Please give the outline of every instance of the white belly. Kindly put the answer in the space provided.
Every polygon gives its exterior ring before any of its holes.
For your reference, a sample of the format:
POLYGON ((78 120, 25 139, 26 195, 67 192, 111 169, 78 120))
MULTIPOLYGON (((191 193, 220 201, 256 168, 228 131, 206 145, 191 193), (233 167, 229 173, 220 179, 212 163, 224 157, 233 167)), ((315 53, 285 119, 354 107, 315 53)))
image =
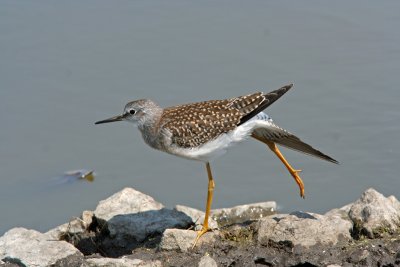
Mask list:
POLYGON ((194 148, 183 148, 172 145, 167 152, 184 158, 208 162, 216 158, 225 154, 229 147, 248 139, 254 129, 258 127, 263 124, 269 124, 271 120, 265 113, 261 112, 256 116, 252 119, 239 126, 234 130, 230 132, 223 134, 215 139, 198 147, 194 148))

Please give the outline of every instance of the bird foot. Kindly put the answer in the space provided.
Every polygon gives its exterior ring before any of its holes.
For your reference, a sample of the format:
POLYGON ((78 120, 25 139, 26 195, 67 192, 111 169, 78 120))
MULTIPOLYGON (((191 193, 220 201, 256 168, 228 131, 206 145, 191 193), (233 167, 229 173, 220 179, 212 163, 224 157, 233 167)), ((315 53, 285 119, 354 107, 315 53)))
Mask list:
POLYGON ((305 199, 305 194, 304 185, 302 181, 302 180, 298 174, 299 173, 303 170, 297 170, 293 169, 291 170, 290 171, 290 172, 292 176, 295 180, 299 187, 300 191, 300 197, 304 199, 305 199))
POLYGON ((203 235, 211 229, 207 226, 205 226, 203 225, 202 229, 198 231, 197 232, 197 236, 192 246, 192 250, 195 247, 198 241, 202 235, 203 235))

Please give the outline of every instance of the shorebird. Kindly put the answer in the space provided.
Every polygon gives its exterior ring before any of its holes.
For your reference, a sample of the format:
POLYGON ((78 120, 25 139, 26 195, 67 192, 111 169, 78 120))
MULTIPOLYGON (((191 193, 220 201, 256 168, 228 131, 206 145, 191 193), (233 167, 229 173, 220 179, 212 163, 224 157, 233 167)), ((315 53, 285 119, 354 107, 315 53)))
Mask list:
POLYGON ((144 140, 150 147, 184 158, 205 162, 208 178, 208 190, 204 222, 194 241, 193 248, 201 236, 209 230, 208 222, 213 196, 213 192, 215 185, 211 170, 210 161, 225 153, 230 146, 243 141, 251 137, 267 145, 276 155, 280 159, 296 182, 300 190, 300 196, 304 198, 304 185, 299 175, 300 170, 294 169, 283 156, 276 144, 334 163, 339 163, 336 160, 306 144, 297 137, 286 130, 276 125, 273 121, 263 110, 272 104, 290 89, 294 84, 289 84, 269 93, 259 92, 243 96, 222 100, 213 100, 162 108, 152 100, 146 99, 137 100, 127 103, 122 114, 104 120, 98 121, 94 124, 99 124, 120 121, 127 121, 136 124, 141 133, 144 140))

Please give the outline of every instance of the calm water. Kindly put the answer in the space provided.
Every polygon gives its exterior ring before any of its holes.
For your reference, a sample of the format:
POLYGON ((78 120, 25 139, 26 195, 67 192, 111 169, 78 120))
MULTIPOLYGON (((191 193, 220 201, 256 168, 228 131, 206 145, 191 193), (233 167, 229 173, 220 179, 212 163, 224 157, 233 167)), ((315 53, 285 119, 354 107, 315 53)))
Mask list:
POLYGON ((126 101, 139 98, 152 98, 164 106, 194 101, 237 96, 259 90, 270 91, 290 82, 295 82, 295 88, 267 110, 277 123, 342 163, 338 166, 286 150, 282 151, 295 167, 303 169, 302 176, 306 186, 306 200, 299 199, 297 186, 279 161, 265 146, 251 140, 232 149, 229 153, 212 164, 216 183, 214 207, 218 208, 253 202, 276 200, 282 212, 301 210, 323 212, 355 200, 363 190, 373 186, 386 195, 393 194, 399 198, 400 179, 398 173, 400 154, 400 94, 398 78, 400 73, 400 2, 396 1, 278 1, 173 1, 0 1, 0 234, 14 226, 23 226, 44 231, 79 215, 82 210, 95 208, 97 202, 128 185, 151 195, 170 208, 178 203, 204 209, 207 183, 205 167, 200 163, 181 159, 152 150, 144 144, 138 131, 129 124, 123 123, 95 126, 93 122, 120 113, 126 101), (94 184, 83 181, 61 182, 57 179, 67 170, 82 169, 95 169, 97 176, 94 184))

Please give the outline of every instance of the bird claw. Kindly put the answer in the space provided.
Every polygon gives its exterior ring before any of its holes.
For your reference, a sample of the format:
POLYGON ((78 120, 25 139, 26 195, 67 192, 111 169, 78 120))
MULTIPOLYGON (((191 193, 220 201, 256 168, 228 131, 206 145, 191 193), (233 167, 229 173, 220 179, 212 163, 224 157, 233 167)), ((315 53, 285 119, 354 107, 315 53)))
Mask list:
POLYGON ((304 185, 299 175, 297 174, 303 171, 301 170, 297 170, 293 169, 291 170, 290 171, 290 172, 292 176, 295 180, 299 187, 300 191, 300 197, 304 199, 305 199, 304 185))
POLYGON ((203 235, 211 229, 208 227, 204 227, 204 224, 202 228, 202 229, 198 231, 197 232, 197 236, 192 246, 192 248, 193 250, 196 245, 201 236, 203 235))

